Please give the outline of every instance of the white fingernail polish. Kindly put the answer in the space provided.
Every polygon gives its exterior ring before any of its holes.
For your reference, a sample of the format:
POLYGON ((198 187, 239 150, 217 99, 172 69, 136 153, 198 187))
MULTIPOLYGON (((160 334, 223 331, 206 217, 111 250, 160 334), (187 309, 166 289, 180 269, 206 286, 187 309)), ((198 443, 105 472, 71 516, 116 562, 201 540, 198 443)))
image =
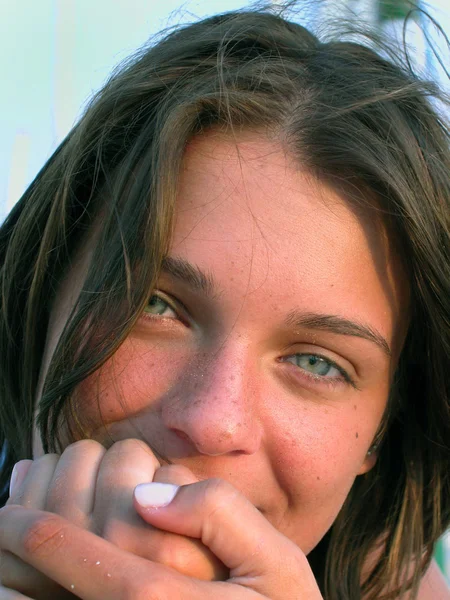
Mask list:
POLYGON ((173 500, 179 488, 179 486, 172 484, 154 482, 154 483, 141 484, 136 487, 134 492, 137 502, 143 507, 147 508, 154 507, 154 508, 166 506, 173 500))

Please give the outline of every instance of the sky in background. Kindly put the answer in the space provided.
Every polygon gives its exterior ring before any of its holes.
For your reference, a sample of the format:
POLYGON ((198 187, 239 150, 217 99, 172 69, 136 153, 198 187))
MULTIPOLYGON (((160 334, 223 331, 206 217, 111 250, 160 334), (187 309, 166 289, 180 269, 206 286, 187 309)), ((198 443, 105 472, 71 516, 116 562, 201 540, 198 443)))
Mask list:
POLYGON ((164 27, 210 14, 242 7, 247 4, 241 0, 214 0, 183 2, 172 0, 0 0, 0 54, 1 58, 0 131, 0 222, 19 197, 58 144, 70 130, 88 99, 103 83, 114 66, 164 27))
MULTIPOLYGON (((163 28, 216 13, 246 6, 248 2, 240 0, 190 0, 183 2, 176 0, 0 0, 0 181, 0 222, 77 120, 91 95, 100 88, 114 66, 163 28)), ((429 0, 428 6, 445 31, 450 35, 450 0, 429 0)), ((323 10, 333 11, 342 3, 366 11, 371 19, 374 14, 374 0, 322 0, 323 10)), ((450 65, 449 51, 443 53, 443 59, 450 65)))
MULTIPOLYGON (((75 123, 90 96, 101 86, 114 66, 163 28, 218 12, 244 7, 249 3, 239 0, 124 0, 0 0, 0 34, 1 78, 0 111, 0 222, 20 196, 49 156, 75 123)), ((430 3, 435 15, 446 31, 450 33, 450 11, 447 0, 434 0, 430 3)), ((374 0, 321 0, 327 12, 342 4, 366 8, 369 14, 374 0)))

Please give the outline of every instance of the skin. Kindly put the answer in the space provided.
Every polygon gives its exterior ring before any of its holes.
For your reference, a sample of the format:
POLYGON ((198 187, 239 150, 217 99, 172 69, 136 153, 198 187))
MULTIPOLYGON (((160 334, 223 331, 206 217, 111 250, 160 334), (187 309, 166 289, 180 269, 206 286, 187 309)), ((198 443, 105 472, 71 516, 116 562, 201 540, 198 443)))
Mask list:
MULTIPOLYGON (((407 327, 407 290, 401 268, 382 225, 370 214, 355 210, 344 198, 302 170, 280 143, 249 132, 236 142, 212 132, 192 141, 187 149, 180 184, 170 256, 199 268, 216 284, 208 294, 168 270, 162 272, 154 300, 114 357, 79 387, 76 398, 92 441, 69 445, 61 457, 44 457, 37 435, 34 441, 34 462, 14 503, 26 505, 25 496, 34 508, 56 512, 82 528, 105 531, 118 514, 129 530, 113 541, 121 548, 192 574, 193 564, 183 570, 164 556, 155 556, 161 537, 150 552, 136 546, 136 527, 154 536, 163 532, 143 527, 142 519, 171 534, 170 544, 186 542, 186 525, 157 522, 134 505, 141 519, 131 516, 132 491, 137 484, 153 480, 177 483, 196 490, 212 481, 228 481, 243 506, 238 523, 252 523, 270 550, 286 542, 295 560, 311 551, 333 523, 356 477, 368 472, 376 462, 376 452, 368 453, 386 408, 389 387, 407 327), (342 317, 376 332, 378 341, 298 322, 311 312, 342 317), (96 505, 88 520, 72 498, 94 493, 96 505), (151 441, 152 448, 174 465, 161 468, 147 448, 135 440, 151 441), (307 361, 318 355, 338 366, 323 361, 318 375, 307 361), (38 504, 34 495, 38 479, 48 493, 38 504), (258 518, 245 519, 256 506, 258 518)), ((52 317, 42 375, 43 380, 48 363, 84 275, 89 258, 89 247, 63 285, 52 317)), ((229 558, 223 548, 211 547, 201 535, 196 535, 194 557, 210 566, 203 579, 223 579, 229 558)), ((309 589, 311 573, 302 562, 302 589, 309 589)), ((25 551, 22 558, 45 572, 25 551)), ((216 525, 227 531, 231 518, 216 525)), ((267 597, 279 597, 265 586, 267 597)))
POLYGON ((172 462, 189 468, 198 478, 221 477, 234 485, 281 531, 308 553, 331 526, 355 479, 373 466, 375 457, 367 454, 385 410, 389 386, 405 330, 405 294, 398 282, 402 279, 385 237, 368 215, 357 215, 345 200, 301 171, 279 144, 250 134, 238 144, 212 134, 192 143, 187 151, 178 200, 176 224, 170 256, 190 262, 215 279, 215 288, 209 296, 165 272, 157 285, 163 299, 161 315, 145 313, 123 345, 101 371, 80 385, 76 399, 82 406, 90 437, 104 444, 131 437, 151 441, 152 447, 172 462), (295 310, 301 315, 314 312, 341 316, 370 327, 384 337, 392 351, 391 357, 372 341, 283 322, 295 310), (322 355, 347 371, 354 387, 334 368, 319 380, 294 363, 298 353, 322 355), (101 397, 101 415, 98 409, 97 397, 101 397))
MULTIPOLYGON (((189 468, 198 478, 221 477, 235 485, 272 523, 309 553, 332 524, 356 476, 365 473, 374 465, 374 456, 366 456, 382 417, 405 326, 403 293, 398 282, 402 280, 384 235, 371 222, 371 215, 357 215, 341 197, 299 170, 298 165, 279 144, 250 134, 237 145, 214 134, 190 143, 181 179, 171 256, 182 259, 214 276, 217 288, 210 297, 163 272, 158 287, 176 311, 167 306, 162 316, 144 315, 115 356, 96 374, 79 387, 77 399, 82 405, 90 437, 106 445, 129 437, 150 440, 153 448, 170 460, 189 468), (382 334, 392 350, 392 358, 370 340, 285 324, 284 320, 295 310, 302 314, 314 312, 340 316, 365 324, 382 334), (356 389, 333 368, 328 376, 316 381, 292 362, 297 352, 319 354, 339 364, 355 382, 356 389), (101 415, 96 400, 101 397, 101 415)), ((67 315, 67 281, 62 292, 62 309, 56 324, 61 326, 67 315)))

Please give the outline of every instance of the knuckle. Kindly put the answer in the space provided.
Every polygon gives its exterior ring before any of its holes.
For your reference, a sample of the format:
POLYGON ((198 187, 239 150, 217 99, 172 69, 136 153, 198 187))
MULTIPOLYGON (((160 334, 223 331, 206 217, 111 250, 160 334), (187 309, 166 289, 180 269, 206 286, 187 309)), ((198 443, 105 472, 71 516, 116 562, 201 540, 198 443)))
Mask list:
POLYGON ((181 574, 207 580, 212 580, 217 567, 217 559, 211 554, 207 548, 200 544, 197 540, 185 538, 176 534, 158 531, 155 531, 157 538, 152 540, 152 544, 151 551, 146 554, 146 558, 156 563, 172 569, 181 574))
POLYGON ((164 482, 175 481, 192 480, 193 476, 192 471, 186 467, 182 465, 175 464, 173 465, 164 465, 157 469, 156 473, 155 471, 154 481, 159 480, 163 480, 164 482))
POLYGON ((169 567, 180 569, 185 565, 186 553, 182 543, 173 536, 169 536, 166 534, 159 542, 153 559, 154 561, 169 567))
POLYGON ((310 567, 306 556, 301 549, 289 540, 283 538, 283 542, 287 544, 287 549, 283 548, 278 554, 278 559, 280 562, 280 572, 282 569, 283 576, 293 581, 298 580, 304 580, 304 573, 311 573, 310 567))
POLYGON ((159 462, 147 444, 141 440, 133 438, 128 438, 114 443, 112 447, 107 451, 111 455, 117 455, 117 460, 121 460, 125 457, 129 457, 130 454, 133 455, 145 453, 149 457, 150 457, 156 469, 160 466, 159 462))
POLYGON ((217 535, 219 522, 228 520, 230 513, 236 512, 239 498, 239 492, 232 485, 225 481, 220 479, 207 480, 203 493, 202 503, 203 505, 203 521, 201 539, 206 546, 210 546, 217 535))
POLYGON ((212 558, 208 559, 193 543, 181 543, 179 544, 170 544, 172 548, 164 552, 161 563, 173 569, 182 574, 203 579, 213 579, 214 564, 212 558))
POLYGON ((148 446, 143 441, 136 438, 128 438, 115 442, 111 448, 117 451, 117 450, 122 452, 135 451, 139 449, 148 449, 148 446))
POLYGON ((222 479, 213 478, 206 481, 205 487, 203 491, 203 500, 205 508, 207 514, 212 514, 220 510, 229 509, 229 507, 236 503, 236 501, 239 496, 239 492, 228 482, 222 479))
POLYGON ((40 517, 27 528, 23 536, 22 542, 26 555, 41 558, 49 557, 56 553, 61 551, 66 542, 67 525, 62 518, 55 514, 48 513, 40 517))
POLYGON ((105 451, 104 447, 98 442, 94 440, 90 439, 83 439, 75 442, 66 447, 63 454, 81 453, 79 454, 93 454, 104 453, 105 451))
POLYGON ((42 466, 46 467, 48 466, 53 467, 59 461, 60 455, 53 453, 51 454, 46 454, 41 456, 33 461, 32 469, 34 470, 42 467, 42 466))

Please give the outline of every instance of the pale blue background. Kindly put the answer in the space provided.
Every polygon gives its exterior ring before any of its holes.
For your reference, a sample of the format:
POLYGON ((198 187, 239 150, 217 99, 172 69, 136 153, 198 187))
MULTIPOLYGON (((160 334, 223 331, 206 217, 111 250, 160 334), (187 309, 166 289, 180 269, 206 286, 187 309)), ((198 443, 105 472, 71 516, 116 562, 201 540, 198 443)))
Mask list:
MULTIPOLYGON (((189 0, 183 3, 178 0, 0 0, 0 222, 80 115, 87 100, 103 83, 113 67, 162 28, 216 13, 246 6, 248 2, 237 0, 189 0)), ((345 12, 349 7, 366 16, 368 20, 374 20, 376 0, 322 0, 322 7, 309 15, 320 22, 324 14, 345 12)), ((426 68, 447 87, 448 84, 423 42, 423 38, 412 31, 411 43, 417 48, 417 60, 420 67, 426 68)), ((447 33, 450 33, 450 15, 449 0, 430 0, 428 7, 447 33)), ((450 535, 442 544, 447 548, 447 573, 450 574, 450 535)), ((449 52, 439 43, 444 61, 450 66, 449 52)), ((389 30, 398 34, 398 24, 393 24, 389 30)))
POLYGON ((113 67, 154 34, 169 25, 244 6, 246 2, 235 0, 212 0, 182 3, 176 0, 0 0, 0 125, 0 222, 58 144, 72 127, 87 99, 101 86, 113 67))
MULTIPOLYGON (((189 0, 183 3, 177 0, 0 0, 0 182, 0 222, 49 156, 73 125, 90 95, 97 90, 115 65, 162 28, 218 12, 244 7, 249 3, 241 0, 189 0)), ((368 19, 373 17, 376 0, 322 0, 321 13, 338 12, 349 6, 357 10, 366 10, 368 19)), ((432 0, 433 12, 446 30, 450 33, 450 12, 447 0, 432 0)), ((419 47, 423 40, 418 40, 419 47)))

